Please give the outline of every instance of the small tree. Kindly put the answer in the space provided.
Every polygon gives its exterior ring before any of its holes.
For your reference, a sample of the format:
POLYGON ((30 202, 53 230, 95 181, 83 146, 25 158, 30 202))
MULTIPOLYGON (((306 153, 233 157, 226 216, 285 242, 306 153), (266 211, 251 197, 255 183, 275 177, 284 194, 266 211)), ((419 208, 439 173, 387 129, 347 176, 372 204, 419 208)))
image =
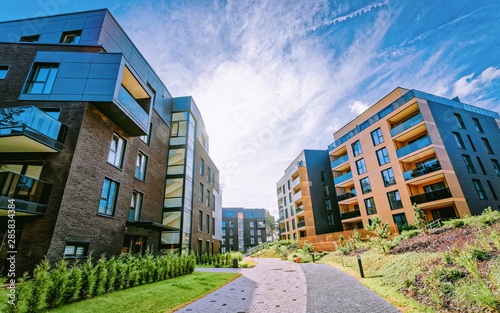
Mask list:
POLYGON ((413 208, 415 219, 415 225, 418 229, 423 230, 425 234, 429 234, 428 233, 427 225, 428 223, 425 213, 419 208, 418 207, 416 203, 414 203, 413 208))
POLYGON ((374 243, 380 249, 384 252, 384 253, 388 251, 387 240, 391 234, 389 230, 389 223, 382 224, 381 218, 376 215, 371 218, 371 225, 366 225, 366 230, 370 231, 377 236, 370 238, 370 241, 374 243))
POLYGON ((314 251, 314 246, 311 245, 308 241, 309 240, 306 240, 302 248, 303 251, 307 254, 311 255, 314 251))

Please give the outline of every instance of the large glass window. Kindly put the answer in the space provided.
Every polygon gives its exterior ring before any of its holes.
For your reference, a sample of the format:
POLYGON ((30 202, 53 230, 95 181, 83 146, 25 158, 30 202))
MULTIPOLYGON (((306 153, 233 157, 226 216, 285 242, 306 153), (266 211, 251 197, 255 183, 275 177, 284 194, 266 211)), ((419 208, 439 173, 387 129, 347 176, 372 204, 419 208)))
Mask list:
MULTIPOLYGON (((180 211, 165 211, 167 212, 163 212, 162 219, 162 223, 163 225, 171 227, 171 228, 180 229, 181 225, 181 218, 182 212, 180 211)), ((188 231, 185 228, 184 231, 188 231)))
POLYGON ((472 118, 473 121, 476 129, 478 131, 476 132, 482 133, 484 132, 482 127, 478 119, 476 118, 472 118))
POLYGON ((207 198, 207 207, 209 207, 210 209, 211 205, 210 201, 211 201, 210 191, 209 189, 205 190, 207 191, 206 200, 207 198))
POLYGON ((332 210, 332 207, 330 199, 326 199, 325 202, 326 211, 327 210, 329 211, 332 210))
POLYGON ((296 226, 295 219, 292 219, 292 230, 295 230, 296 228, 296 226))
POLYGON ((498 161, 499 160, 493 159, 491 159, 491 161, 497 175, 498 176, 500 177, 500 165, 498 161))
POLYGON ((104 215, 110 216, 114 216, 117 196, 118 192, 119 184, 116 182, 108 178, 105 178, 104 181, 100 199, 98 213, 104 215))
POLYGON ((391 209, 392 210, 394 210, 399 209, 403 207, 399 192, 400 191, 396 190, 387 193, 388 198, 391 209))
POLYGON ((203 213, 200 209, 199 211, 198 222, 198 231, 200 231, 201 233, 203 226, 202 228, 203 222, 203 213))
POLYGON ((170 148, 168 154, 168 166, 167 173, 168 175, 172 175, 183 174, 184 172, 184 164, 186 152, 186 148, 170 148))
POLYGON ((255 225, 254 221, 250 221, 249 223, 249 227, 254 228, 255 226, 255 225))
POLYGON ((150 123, 150 126, 149 131, 147 135, 140 136, 141 140, 149 146, 150 144, 152 129, 152 123, 150 123))
POLYGON ((371 198, 365 199, 364 201, 366 209, 367 215, 377 214, 375 213, 377 213, 374 200, 372 196, 371 198))
POLYGON ((328 224, 329 226, 333 226, 334 224, 334 215, 332 214, 328 214, 327 216, 328 224))
POLYGON ((209 184, 211 181, 211 171, 210 167, 207 166, 207 180, 209 184))
POLYGON ((212 210, 215 211, 215 195, 212 195, 212 210))
POLYGON ((467 169, 468 173, 475 174, 476 172, 475 168, 469 155, 462 155, 463 158, 467 169))
POLYGON ((358 175, 365 173, 367 170, 366 171, 366 166, 363 158, 360 158, 362 159, 356 161, 356 164, 358 175))
POLYGON ((290 229, 289 225, 289 221, 287 221, 286 224, 286 230, 288 233, 290 229))
POLYGON ((182 205, 183 189, 183 178, 168 178, 166 181, 164 206, 167 207, 181 207, 182 205))
POLYGON ((375 146, 383 142, 384 142, 383 136, 380 128, 379 128, 372 132, 371 133, 372 139, 374 146, 375 146))
POLYGON ((205 163, 203 158, 201 158, 200 167, 200 175, 203 176, 204 176, 204 173, 205 163))
POLYGON ((359 140, 357 141, 356 142, 352 144, 353 155, 356 156, 362 153, 361 145, 360 144, 359 140))
POLYGON ((399 214, 394 214, 393 217, 394 223, 397 224, 398 228, 400 228, 407 224, 407 220, 404 212, 399 214))
POLYGON ((453 132, 458 148, 461 149, 465 150, 466 149, 464 143, 460 134, 456 132, 453 132))
POLYGON ((454 113, 454 115, 456 119, 459 126, 459 128, 464 129, 466 129, 465 125, 462 118, 460 114, 456 113, 454 113))
POLYGON ((381 166, 382 165, 389 163, 390 161, 387 150, 385 147, 381 149, 376 151, 377 156, 379 165, 381 166))
POLYGON ((330 195, 328 185, 323 185, 323 192, 325 197, 331 196, 330 195))
POLYGON ((71 44, 79 44, 81 37, 82 30, 78 30, 76 31, 72 31, 64 32, 61 37, 60 42, 60 43, 71 44))
POLYGON ((481 138, 485 147, 486 150, 488 154, 494 154, 494 153, 490 144, 487 138, 481 138))
POLYGON ((204 188, 203 184, 200 183, 199 190, 199 201, 203 203, 204 199, 204 188))
POLYGON ((250 236, 254 236, 255 235, 255 231, 256 230, 252 229, 250 231, 250 236))
POLYGON ((125 152, 126 142, 124 139, 115 133, 114 133, 112 137, 109 154, 108 157, 108 163, 109 163, 119 168, 122 168, 123 164, 123 160, 125 152))
POLYGON ((6 76, 10 66, 6 65, 0 65, 0 79, 5 79, 6 76))
POLYGON ((32 73, 26 85, 25 93, 32 94, 50 94, 57 74, 58 68, 58 64, 43 64, 35 63, 32 70, 32 73))
POLYGON ((133 191, 132 195, 131 202, 128 219, 132 221, 139 221, 142 205, 142 193, 135 191, 133 191))
POLYGON ((215 218, 212 218, 212 235, 215 235, 215 226, 216 228, 215 223, 215 218))
POLYGON ((473 183, 478 195, 479 199, 484 200, 488 199, 487 198, 485 191, 480 181, 478 180, 472 179, 473 183))
POLYGON ((87 242, 67 242, 65 248, 64 253, 64 257, 67 258, 78 258, 87 256, 88 252, 89 243, 87 242))
POLYGON ((206 233, 209 234, 210 232, 210 215, 206 214, 206 233))
POLYGON ((368 193, 372 191, 371 188, 370 182, 368 177, 366 177, 362 179, 361 178, 360 183, 362 191, 363 195, 364 194, 368 193))
POLYGON ((137 157, 135 173, 135 177, 139 179, 144 181, 146 177, 147 164, 148 158, 144 153, 140 152, 139 152, 137 157))
POLYGON ((392 168, 388 168, 388 169, 381 171, 385 187, 387 187, 395 184, 396 183, 394 175, 392 168))

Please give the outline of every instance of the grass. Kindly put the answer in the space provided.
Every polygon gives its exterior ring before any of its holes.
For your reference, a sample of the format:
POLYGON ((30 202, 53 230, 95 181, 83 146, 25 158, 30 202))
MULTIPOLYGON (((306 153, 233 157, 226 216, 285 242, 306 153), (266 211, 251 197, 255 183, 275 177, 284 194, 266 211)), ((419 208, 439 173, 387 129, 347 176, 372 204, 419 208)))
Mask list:
POLYGON ((360 277, 356 256, 344 256, 344 266, 343 268, 340 256, 332 253, 323 257, 319 262, 329 264, 359 279, 364 285, 373 290, 403 312, 434 312, 433 309, 426 307, 402 294, 397 291, 404 286, 405 281, 414 279, 421 271, 423 265, 438 257, 438 254, 428 254, 424 255, 415 253, 409 253, 398 255, 383 255, 373 251, 369 251, 361 255, 365 278, 360 277))
POLYGON ((136 312, 165 312, 177 308, 185 303, 189 303, 222 286, 240 275, 235 273, 221 273, 195 272, 191 274, 151 284, 144 285, 112 293, 64 306, 50 311, 56 313, 89 312, 105 312, 109 313, 136 312))

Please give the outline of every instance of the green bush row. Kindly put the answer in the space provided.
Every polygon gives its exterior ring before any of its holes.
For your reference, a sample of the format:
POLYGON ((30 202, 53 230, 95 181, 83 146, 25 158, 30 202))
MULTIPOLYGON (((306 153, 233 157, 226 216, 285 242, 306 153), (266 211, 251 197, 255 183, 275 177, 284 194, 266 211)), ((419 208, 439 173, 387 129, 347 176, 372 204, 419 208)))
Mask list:
POLYGON ((212 255, 205 254, 201 256, 196 256, 196 264, 203 265, 214 265, 225 266, 230 265, 232 264, 232 260, 235 259, 235 258, 242 262, 243 256, 241 252, 227 252, 227 253, 212 255))
POLYGON ((85 263, 75 263, 71 265, 64 259, 58 262, 53 270, 46 259, 36 266, 32 278, 28 277, 27 273, 19 280, 19 284, 16 288, 16 300, 15 305, 7 305, 5 312, 23 312, 34 313, 57 307, 65 304, 101 295, 118 290, 163 280, 192 273, 195 267, 195 255, 154 255, 148 252, 142 256, 134 256, 125 254, 107 259, 103 254, 97 262, 92 262, 91 254, 85 263))

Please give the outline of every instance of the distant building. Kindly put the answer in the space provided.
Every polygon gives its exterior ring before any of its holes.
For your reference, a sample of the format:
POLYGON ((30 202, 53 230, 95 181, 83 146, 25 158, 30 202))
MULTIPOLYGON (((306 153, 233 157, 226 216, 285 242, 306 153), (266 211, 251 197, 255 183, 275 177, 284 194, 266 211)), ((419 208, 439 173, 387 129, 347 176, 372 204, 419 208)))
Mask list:
POLYGON ((326 150, 303 150, 285 171, 285 175, 276 184, 279 210, 280 239, 298 240, 304 237, 334 232, 342 230, 339 210, 336 199, 336 195, 333 180, 328 153, 326 150))
POLYGON ((244 251, 263 242, 267 242, 265 209, 230 208, 222 208, 222 252, 233 251, 244 251))

